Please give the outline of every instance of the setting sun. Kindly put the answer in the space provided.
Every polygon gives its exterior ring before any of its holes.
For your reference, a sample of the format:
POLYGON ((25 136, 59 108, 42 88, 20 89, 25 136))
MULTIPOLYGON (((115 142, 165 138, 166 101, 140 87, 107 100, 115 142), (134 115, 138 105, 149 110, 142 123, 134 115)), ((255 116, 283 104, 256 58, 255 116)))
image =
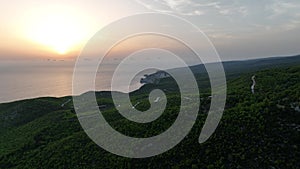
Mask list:
POLYGON ((38 14, 40 15, 34 14, 32 15, 31 22, 27 24, 28 26, 26 34, 30 41, 36 43, 45 47, 46 49, 56 53, 62 55, 66 54, 73 50, 81 44, 87 39, 90 32, 87 27, 88 25, 83 17, 77 13, 71 11, 67 9, 59 8, 54 8, 44 11, 39 11, 38 14))

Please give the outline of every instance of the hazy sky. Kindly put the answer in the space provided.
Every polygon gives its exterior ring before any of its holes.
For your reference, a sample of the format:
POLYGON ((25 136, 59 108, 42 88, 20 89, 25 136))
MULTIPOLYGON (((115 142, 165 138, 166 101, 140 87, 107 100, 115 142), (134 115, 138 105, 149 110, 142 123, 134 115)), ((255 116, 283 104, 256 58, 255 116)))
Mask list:
POLYGON ((155 11, 177 15, 183 17, 196 25, 205 33, 206 33, 216 47, 223 60, 241 59, 274 56, 299 54, 300 50, 299 46, 300 40, 300 0, 265 0, 257 1, 225 0, 211 1, 213 0, 108 0, 61 0, 57 1, 35 0, 10 0, 0 2, 0 9, 1 13, 0 18, 0 59, 26 59, 33 58, 44 59, 56 57, 75 57, 88 39, 96 32, 104 26, 119 18, 138 13, 155 11))

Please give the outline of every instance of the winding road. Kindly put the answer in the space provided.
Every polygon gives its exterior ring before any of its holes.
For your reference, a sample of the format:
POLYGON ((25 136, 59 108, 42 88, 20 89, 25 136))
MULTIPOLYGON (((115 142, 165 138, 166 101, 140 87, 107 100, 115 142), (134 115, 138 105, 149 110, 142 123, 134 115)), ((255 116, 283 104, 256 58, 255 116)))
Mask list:
POLYGON ((251 78, 253 83, 251 87, 251 90, 254 95, 255 92, 255 87, 256 83, 255 79, 255 75, 253 75, 252 78, 251 78))

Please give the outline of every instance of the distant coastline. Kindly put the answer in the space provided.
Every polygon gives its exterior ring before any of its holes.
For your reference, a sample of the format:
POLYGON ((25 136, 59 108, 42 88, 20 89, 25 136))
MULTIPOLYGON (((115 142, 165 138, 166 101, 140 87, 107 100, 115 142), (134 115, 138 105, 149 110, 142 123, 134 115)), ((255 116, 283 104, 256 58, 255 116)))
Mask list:
MULTIPOLYGON (((36 61, 35 66, 29 65, 22 65, 18 64, 10 66, 0 67, 0 77, 1 81, 0 88, 0 103, 7 103, 27 99, 31 99, 41 97, 64 97, 72 95, 72 87, 73 63, 66 67, 66 62, 58 62, 58 65, 52 64, 48 68, 44 61, 40 66, 36 61)), ((248 72, 275 67, 300 64, 300 54, 295 56, 279 57, 274 57, 258 59, 235 61, 228 61, 222 62, 227 75, 242 72, 248 72)), ((103 83, 105 79, 109 79, 109 77, 102 76, 102 79, 98 83, 100 87, 95 90, 100 91, 110 91, 110 84, 103 83)), ((194 73, 205 73, 205 69, 204 65, 196 65, 190 67, 194 73)), ((135 86, 132 91, 136 90, 142 86, 140 83, 135 86)), ((180 68, 176 68, 175 70, 180 70, 180 68)), ((107 70, 110 71, 108 65, 107 70)), ((143 77, 141 75, 140 81, 143 77)), ((151 74, 147 75, 151 77, 151 74)))

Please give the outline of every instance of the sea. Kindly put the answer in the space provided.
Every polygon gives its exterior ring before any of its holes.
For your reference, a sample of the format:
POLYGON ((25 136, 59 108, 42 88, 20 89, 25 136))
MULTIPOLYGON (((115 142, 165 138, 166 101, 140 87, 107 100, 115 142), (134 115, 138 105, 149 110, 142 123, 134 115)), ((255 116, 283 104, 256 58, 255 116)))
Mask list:
MULTIPOLYGON (((0 103, 5 103, 19 100, 42 97, 60 97, 73 95, 72 90, 72 81, 74 69, 75 61, 53 60, 45 60, 41 61, 0 61, 0 103)), ((108 64, 101 67, 102 72, 95 80, 95 91, 111 91, 111 78, 110 73, 104 73, 114 71, 109 64, 108 64)), ((120 91, 125 92, 129 92, 137 89, 143 85, 139 83, 139 79, 144 75, 141 74, 136 76, 130 86, 126 85, 122 86, 121 82, 119 83, 120 87, 120 91)), ((86 89, 86 92, 92 90, 90 89, 86 89)))

